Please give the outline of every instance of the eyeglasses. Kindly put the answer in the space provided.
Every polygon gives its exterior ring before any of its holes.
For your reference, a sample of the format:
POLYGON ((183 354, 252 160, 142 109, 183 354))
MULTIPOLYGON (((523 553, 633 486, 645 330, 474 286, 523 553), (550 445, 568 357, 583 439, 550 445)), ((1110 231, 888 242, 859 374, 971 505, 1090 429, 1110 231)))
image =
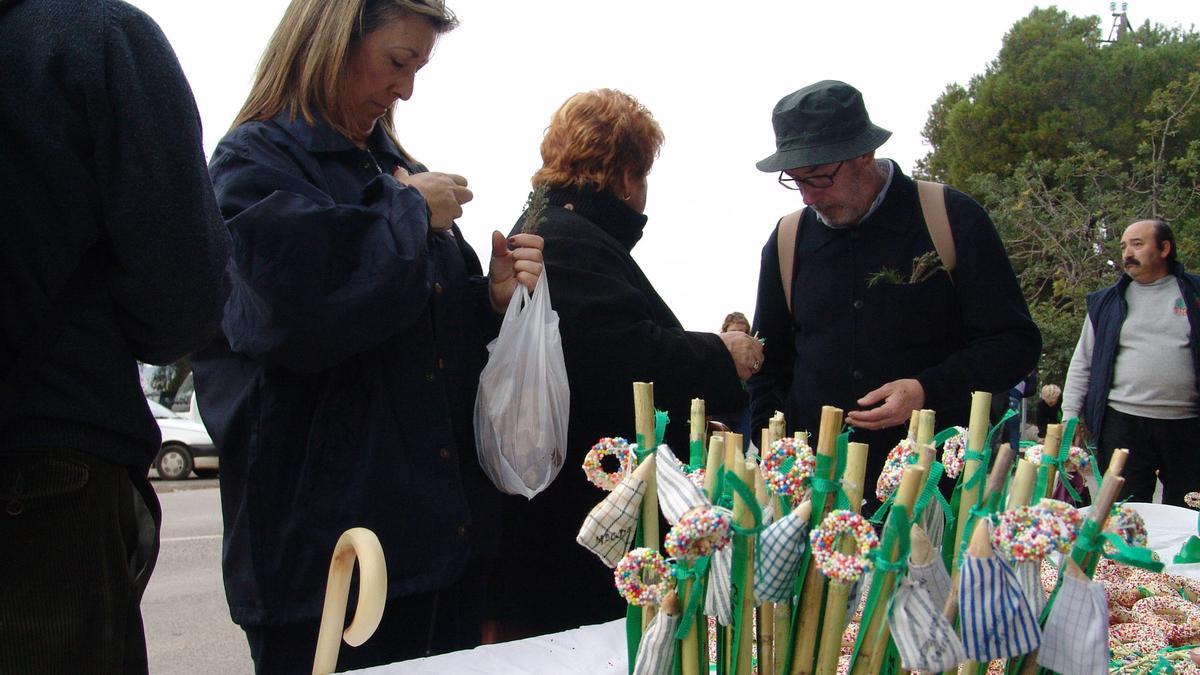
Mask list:
POLYGON ((816 188, 826 188, 831 187, 838 172, 846 160, 837 163, 835 168, 831 173, 827 174, 812 175, 801 178, 794 178, 781 171, 778 180, 781 185, 790 190, 800 190, 802 185, 807 187, 816 188))

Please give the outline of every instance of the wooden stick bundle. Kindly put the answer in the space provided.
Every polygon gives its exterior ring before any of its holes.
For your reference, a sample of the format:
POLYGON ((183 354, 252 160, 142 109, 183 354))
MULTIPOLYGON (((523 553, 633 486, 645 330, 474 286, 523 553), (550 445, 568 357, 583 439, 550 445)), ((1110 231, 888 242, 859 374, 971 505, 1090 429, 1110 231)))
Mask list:
MULTIPOLYGON (((851 667, 851 675, 865 675, 879 672, 891 637, 886 615, 886 603, 875 607, 870 616, 864 616, 859 628, 858 653, 851 667)), ((904 470, 894 504, 903 507, 910 515, 925 479, 925 470, 916 465, 907 465, 904 470)), ((896 581, 896 571, 889 569, 880 574, 878 569, 872 579, 872 586, 877 598, 890 598, 896 581)), ((891 563, 897 563, 900 556, 899 541, 894 539, 889 550, 882 551, 882 555, 891 563)), ((889 529, 885 523, 885 540, 889 529)))
MULTIPOLYGON (((831 581, 827 595, 820 642, 817 653, 818 660, 816 670, 817 675, 836 675, 843 633, 845 629, 845 620, 851 585, 831 581)), ((860 513, 863 494, 868 450, 867 444, 854 442, 848 444, 846 468, 843 477, 843 484, 850 506, 850 510, 856 513, 860 513)), ((855 542, 844 540, 840 545, 841 553, 853 553, 855 542)))
MULTIPOLYGON (((800 608, 794 629, 793 654, 790 675, 810 675, 813 671, 821 608, 824 601, 825 579, 814 564, 810 564, 806 573, 800 598, 800 608)), ((836 456, 836 438, 843 422, 843 410, 830 406, 823 406, 820 421, 817 454, 831 458, 836 456)), ((810 522, 819 524, 831 509, 834 501, 832 494, 818 497, 814 490, 812 517, 810 522)), ((835 463, 831 461, 828 475, 814 477, 829 480, 834 479, 835 463)))

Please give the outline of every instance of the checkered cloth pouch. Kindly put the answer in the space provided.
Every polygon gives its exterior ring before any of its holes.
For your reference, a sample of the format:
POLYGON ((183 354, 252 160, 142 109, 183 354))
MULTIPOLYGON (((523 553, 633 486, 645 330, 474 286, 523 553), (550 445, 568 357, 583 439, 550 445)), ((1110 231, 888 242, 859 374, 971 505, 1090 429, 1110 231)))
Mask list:
POLYGON ((964 648, 969 659, 980 662, 1019 656, 1037 649, 1041 642, 1041 630, 1011 567, 1000 557, 978 558, 964 553, 960 574, 959 602, 960 608, 960 632, 964 648))
POLYGON ((933 604, 927 585, 909 578, 901 581, 894 594, 888 621, 903 667, 911 672, 916 670, 938 672, 955 670, 960 663, 966 660, 966 654, 962 643, 949 622, 943 614, 941 604, 933 604))
POLYGON ((732 625, 731 591, 732 553, 733 545, 715 551, 712 555, 708 577, 708 581, 704 612, 708 616, 716 617, 718 624, 725 626, 732 625))
POLYGON ((709 505, 709 501, 701 489, 694 484, 684 473, 683 465, 667 445, 660 445, 656 451, 656 469, 657 491, 660 510, 668 522, 674 526, 683 515, 692 508, 709 505))
POLYGON ((759 602, 790 602, 794 580, 808 544, 808 523, 793 512, 767 527, 759 536, 754 578, 754 597, 759 602))
POLYGON ((625 478, 609 495, 589 512, 577 536, 577 542, 594 553, 610 568, 614 568, 629 549, 640 517, 640 506, 647 487, 645 482, 631 475, 625 478))
POLYGON ((924 565, 915 565, 910 562, 907 578, 919 589, 925 591, 934 607, 943 607, 951 591, 951 579, 940 556, 935 555, 932 561, 924 565))
POLYGON ((632 675, 667 675, 671 672, 676 644, 674 635, 681 618, 677 615, 670 615, 660 610, 651 621, 639 643, 632 675))
POLYGON ((1047 602, 1046 596, 1042 585, 1040 573, 1041 563, 1039 559, 1015 564, 1014 570, 1021 588, 1034 616, 1040 616, 1047 602))
POLYGON ((1102 675, 1108 671, 1108 608, 1104 588, 1099 582, 1085 581, 1066 575, 1046 623, 1042 644, 1037 661, 1041 667, 1066 675, 1102 675))

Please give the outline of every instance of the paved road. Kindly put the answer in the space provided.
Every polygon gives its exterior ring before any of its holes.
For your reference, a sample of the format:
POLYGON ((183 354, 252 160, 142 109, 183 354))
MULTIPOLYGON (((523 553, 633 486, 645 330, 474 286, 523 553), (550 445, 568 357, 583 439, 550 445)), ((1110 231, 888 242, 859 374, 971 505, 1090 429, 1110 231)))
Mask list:
POLYGON ((243 633, 229 618, 220 572, 221 534, 222 528, 216 480, 189 479, 182 481, 152 481, 158 492, 163 511, 162 544, 157 566, 143 599, 142 606, 147 642, 150 672, 157 674, 194 674, 198 675, 252 673, 252 667, 243 633))

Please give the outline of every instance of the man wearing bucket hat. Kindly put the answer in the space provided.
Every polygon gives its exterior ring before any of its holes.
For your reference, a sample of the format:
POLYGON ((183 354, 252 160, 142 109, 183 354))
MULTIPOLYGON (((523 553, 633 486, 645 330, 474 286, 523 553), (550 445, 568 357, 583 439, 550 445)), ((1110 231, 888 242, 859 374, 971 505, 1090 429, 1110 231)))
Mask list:
POLYGON ((1001 242, 984 208, 954 188, 911 180, 894 161, 875 159, 875 152, 892 134, 871 122, 859 91, 844 82, 821 81, 784 97, 773 110, 776 152, 756 164, 761 171, 778 174, 781 186, 798 191, 805 208, 782 218, 763 249, 754 328, 765 341, 764 364, 750 382, 754 428, 761 428, 775 409, 786 412, 789 429, 816 430, 821 405, 834 405, 847 411, 846 421, 856 429, 853 439, 871 444, 867 479, 877 476, 887 452, 903 435, 912 410, 930 407, 938 412, 938 427, 966 423, 972 391, 1005 391, 1035 367, 1042 343, 1001 242))

